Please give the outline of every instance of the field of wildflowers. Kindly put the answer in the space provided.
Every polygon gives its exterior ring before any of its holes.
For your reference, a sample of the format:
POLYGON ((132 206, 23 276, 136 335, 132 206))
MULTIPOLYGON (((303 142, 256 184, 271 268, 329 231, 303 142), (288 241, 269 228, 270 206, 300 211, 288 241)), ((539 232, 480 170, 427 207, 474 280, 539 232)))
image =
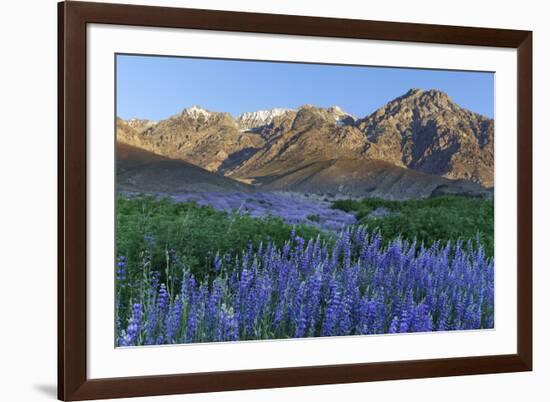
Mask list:
POLYGON ((329 237, 320 234, 306 238, 292 229, 284 242, 279 238, 248 242, 243 249, 212 253, 212 265, 200 275, 190 269, 184 257, 153 235, 145 234, 140 250, 134 250, 133 263, 129 263, 127 255, 119 254, 117 264, 117 315, 116 320, 117 346, 126 346, 350 335, 394 333, 492 328, 494 313, 494 273, 493 258, 487 255, 479 240, 436 242, 426 245, 398 238, 385 241, 378 230, 370 230, 365 226, 351 226, 329 237), (153 257, 153 249, 165 249, 162 265, 153 257))

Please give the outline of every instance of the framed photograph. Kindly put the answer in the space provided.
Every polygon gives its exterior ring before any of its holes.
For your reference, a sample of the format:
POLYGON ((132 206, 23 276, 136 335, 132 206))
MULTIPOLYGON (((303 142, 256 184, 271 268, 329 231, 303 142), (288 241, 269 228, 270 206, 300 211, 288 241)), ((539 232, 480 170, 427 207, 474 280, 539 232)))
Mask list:
POLYGON ((96 3, 59 2, 59 149, 58 396, 62 401, 523 371, 532 370, 532 32, 525 31, 96 3))

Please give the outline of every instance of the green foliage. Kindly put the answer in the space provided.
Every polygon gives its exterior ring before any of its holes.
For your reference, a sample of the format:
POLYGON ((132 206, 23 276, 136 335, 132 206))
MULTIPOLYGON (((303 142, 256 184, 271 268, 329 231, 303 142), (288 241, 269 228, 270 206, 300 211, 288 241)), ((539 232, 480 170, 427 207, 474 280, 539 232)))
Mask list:
MULTIPOLYGON (((117 199, 117 254, 127 257, 128 272, 132 275, 141 275, 142 269, 136 267, 144 265, 144 260, 148 260, 146 264, 156 270, 161 270, 162 279, 166 280, 172 271, 175 275, 182 270, 173 266, 173 261, 186 266, 196 277, 202 278, 212 271, 214 257, 217 253, 222 257, 226 252, 234 255, 250 246, 255 247, 269 239, 280 247, 289 239, 292 226, 285 224, 280 218, 270 217, 259 219, 234 212, 219 212, 208 206, 200 206, 195 203, 176 203, 169 200, 149 197, 126 198, 120 195, 117 199), (177 258, 169 258, 172 254, 177 258)), ((306 239, 314 238, 320 234, 325 237, 329 236, 310 226, 294 226, 296 234, 306 239)))
POLYGON ((438 240, 445 242, 449 239, 453 242, 459 239, 473 239, 478 236, 488 255, 493 255, 494 241, 494 205, 492 199, 471 198, 456 196, 445 196, 434 198, 404 201, 393 201, 378 199, 348 200, 339 200, 334 202, 332 207, 348 212, 354 212, 361 224, 366 224, 370 229, 379 228, 385 242, 399 236, 412 241, 415 237, 419 241, 429 245, 438 240), (393 213, 385 217, 376 218, 367 216, 378 207, 385 207, 393 213))

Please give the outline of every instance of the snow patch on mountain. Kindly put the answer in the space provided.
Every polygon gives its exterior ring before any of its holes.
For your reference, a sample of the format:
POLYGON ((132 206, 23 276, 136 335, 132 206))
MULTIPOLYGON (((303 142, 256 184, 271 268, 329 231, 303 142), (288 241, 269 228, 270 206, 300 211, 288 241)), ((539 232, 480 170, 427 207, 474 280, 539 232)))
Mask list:
POLYGON ((131 127, 139 132, 142 132, 156 125, 159 122, 145 119, 133 118, 126 120, 126 123, 131 127))
POLYGON ((243 113, 237 117, 237 121, 241 130, 241 131, 245 131, 265 126, 271 124, 274 118, 281 115, 291 110, 292 109, 280 108, 274 108, 267 110, 261 110, 253 112, 247 112, 243 113))
POLYGON ((183 115, 186 115, 194 119, 197 119, 201 117, 205 119, 206 121, 210 117, 212 113, 209 111, 199 106, 194 105, 192 106, 184 109, 182 112, 183 115))
POLYGON ((336 124, 340 126, 352 124, 355 122, 356 118, 352 115, 348 113, 343 110, 338 106, 332 106, 327 109, 327 113, 328 112, 334 117, 336 124))

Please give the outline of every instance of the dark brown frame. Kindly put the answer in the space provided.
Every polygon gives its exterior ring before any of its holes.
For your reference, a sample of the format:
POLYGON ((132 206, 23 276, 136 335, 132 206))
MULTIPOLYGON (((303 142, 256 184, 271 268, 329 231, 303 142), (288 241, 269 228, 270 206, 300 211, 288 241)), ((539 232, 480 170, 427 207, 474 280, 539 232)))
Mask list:
POLYGON ((532 371, 532 31, 525 31, 434 25, 235 12, 80 2, 58 3, 58 399, 63 400, 77 400, 297 386, 492 373, 532 371), (86 371, 86 99, 86 26, 92 23, 299 35, 500 47, 517 49, 518 173, 518 238, 517 295, 518 305, 517 354, 505 355, 321 366, 120 378, 88 379, 86 371))

